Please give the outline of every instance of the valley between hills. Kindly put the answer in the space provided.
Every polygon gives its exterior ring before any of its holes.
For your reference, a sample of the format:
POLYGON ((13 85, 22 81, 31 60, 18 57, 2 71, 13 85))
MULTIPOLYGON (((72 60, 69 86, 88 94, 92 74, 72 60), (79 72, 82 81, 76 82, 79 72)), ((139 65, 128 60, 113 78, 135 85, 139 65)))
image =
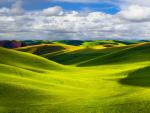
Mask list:
POLYGON ((143 42, 141 43, 134 44, 115 46, 104 46, 106 47, 98 46, 88 47, 68 45, 59 43, 55 44, 45 44, 35 45, 11 49, 0 47, 0 113, 150 113, 150 67, 150 42, 143 42))

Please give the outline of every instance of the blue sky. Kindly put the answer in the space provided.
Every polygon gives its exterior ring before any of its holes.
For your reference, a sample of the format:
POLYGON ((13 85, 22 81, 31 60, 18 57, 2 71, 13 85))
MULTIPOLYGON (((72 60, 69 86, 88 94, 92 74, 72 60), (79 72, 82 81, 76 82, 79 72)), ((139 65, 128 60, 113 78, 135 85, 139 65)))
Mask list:
POLYGON ((92 0, 0 0, 0 40, 7 39, 47 39, 54 40, 73 39, 77 39, 81 40, 88 39, 146 39, 150 40, 150 0, 92 0))
MULTIPOLYGON (((77 10, 75 11, 83 10, 100 11, 111 14, 113 14, 117 13, 120 9, 116 4, 118 0, 111 0, 111 2, 109 1, 106 2, 106 0, 104 1, 92 2, 94 3, 90 2, 68 2, 56 1, 40 0, 22 0, 23 4, 23 8, 27 10, 39 10, 44 9, 50 7, 56 6, 60 6, 65 10, 77 10)), ((9 7, 11 6, 13 2, 4 2, 0 4, 1 7, 5 7, 3 6, 9 7)), ((5 0, 8 1, 12 1, 10 0, 5 0)))
POLYGON ((37 4, 35 5, 30 4, 32 3, 27 3, 25 6, 26 9, 31 10, 38 10, 43 9, 49 7, 56 6, 60 6, 64 8, 66 10, 75 10, 80 11, 78 10, 83 10, 87 9, 95 11, 100 11, 112 14, 117 13, 119 11, 119 7, 111 3, 106 2, 94 3, 84 3, 86 4, 80 3, 72 3, 56 2, 43 2, 39 1, 35 3, 37 4))

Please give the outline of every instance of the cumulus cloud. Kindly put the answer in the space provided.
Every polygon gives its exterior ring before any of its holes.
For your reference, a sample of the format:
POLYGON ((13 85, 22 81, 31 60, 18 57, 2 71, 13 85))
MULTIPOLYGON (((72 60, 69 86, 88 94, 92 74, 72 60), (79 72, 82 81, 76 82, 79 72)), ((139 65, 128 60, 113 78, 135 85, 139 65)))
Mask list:
POLYGON ((38 11, 25 11, 21 6, 21 2, 17 2, 10 8, 5 8, 7 7, 0 8, 0 40, 9 39, 48 39, 52 40, 73 39, 78 39, 82 40, 87 39, 102 39, 106 38, 115 39, 119 38, 124 39, 146 39, 150 40, 150 32, 149 34, 150 26, 150 15, 149 8, 148 6, 132 5, 122 9, 121 11, 114 15, 107 14, 103 12, 85 12, 85 13, 77 11, 68 11, 62 10, 64 9, 59 6, 49 7, 49 8, 38 11))
POLYGON ((120 0, 118 1, 122 4, 119 5, 123 6, 127 6, 126 7, 130 5, 135 5, 146 6, 150 6, 150 1, 148 0, 120 0))
POLYGON ((53 7, 51 7, 43 10, 42 13, 43 15, 48 16, 56 16, 64 14, 63 13, 63 9, 61 7, 57 6, 53 7))
POLYGON ((11 14, 18 15, 20 15, 24 13, 24 9, 22 7, 22 1, 19 1, 19 0, 15 2, 12 6, 10 10, 11 14))
POLYGON ((12 4, 11 8, 8 8, 4 7, 0 8, 0 15, 9 15, 7 16, 12 15, 22 15, 25 11, 22 7, 22 1, 18 1, 20 0, 17 1, 13 4, 12 4))
POLYGON ((150 7, 144 7, 136 5, 132 5, 130 6, 126 9, 120 12, 119 13, 120 17, 127 20, 135 22, 140 21, 138 22, 143 21, 150 21, 150 7))

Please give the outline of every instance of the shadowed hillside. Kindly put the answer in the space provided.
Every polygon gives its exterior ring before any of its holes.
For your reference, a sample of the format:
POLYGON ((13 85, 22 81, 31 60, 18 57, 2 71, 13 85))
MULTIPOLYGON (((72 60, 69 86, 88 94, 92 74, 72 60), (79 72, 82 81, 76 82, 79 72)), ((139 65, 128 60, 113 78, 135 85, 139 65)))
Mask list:
POLYGON ((25 52, 34 53, 32 54, 40 55, 52 52, 61 51, 59 50, 63 50, 66 48, 60 45, 54 44, 41 44, 39 45, 29 46, 16 49, 17 50, 25 52))
POLYGON ((129 61, 133 62, 145 60, 149 60, 149 50, 150 52, 149 46, 150 48, 150 43, 140 44, 135 44, 127 46, 115 47, 99 49, 92 48, 88 48, 71 46, 67 46, 59 44, 57 45, 53 44, 49 45, 45 45, 31 46, 17 49, 17 50, 31 53, 39 55, 44 57, 50 60, 52 60, 59 63, 67 65, 71 65, 86 66, 92 66, 102 64, 107 64, 111 63, 116 62, 120 63, 124 61, 124 62, 129 61), (148 55, 144 55, 147 54, 148 54, 148 55), (123 60, 124 59, 126 60, 123 60))
POLYGON ((73 51, 67 51, 67 50, 55 52, 54 53, 50 53, 42 55, 42 56, 46 58, 62 64, 69 65, 79 64, 80 63, 94 58, 99 56, 103 56, 103 55, 111 53, 115 51, 118 51, 127 47, 115 47, 113 48, 99 49, 85 48, 73 51))
POLYGON ((139 86, 144 87, 150 87, 150 66, 146 67, 145 67, 134 71, 129 73, 127 77, 121 80, 120 79, 120 83, 127 85, 139 86))
POLYGON ((15 40, 9 41, 10 40, 5 40, 1 41, 0 39, 0 47, 11 48, 17 48, 22 47, 23 43, 20 41, 15 40))
POLYGON ((78 65, 79 66, 93 66, 103 64, 110 64, 115 63, 113 64, 122 63, 131 63, 135 62, 148 61, 150 60, 150 43, 146 43, 142 44, 138 44, 131 46, 129 46, 129 47, 122 50, 110 53, 103 56, 100 56, 90 60, 84 62, 78 65))

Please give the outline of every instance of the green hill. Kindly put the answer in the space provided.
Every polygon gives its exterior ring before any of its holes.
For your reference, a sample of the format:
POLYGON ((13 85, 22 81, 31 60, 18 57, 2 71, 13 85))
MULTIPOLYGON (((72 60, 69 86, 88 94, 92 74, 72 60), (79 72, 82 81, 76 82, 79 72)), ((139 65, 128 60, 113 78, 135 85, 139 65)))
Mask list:
POLYGON ((129 76, 125 78, 120 80, 120 83, 124 84, 129 85, 137 86, 150 87, 150 66, 145 67, 140 69, 138 69, 134 71, 129 73, 128 75, 129 76))
POLYGON ((63 66, 54 62, 38 56, 23 52, 21 52, 13 50, 2 48, 0 48, 0 63, 3 64, 7 65, 14 66, 21 68, 35 70, 39 71, 43 69, 59 69, 60 67, 60 70, 63 66))
POLYGON ((65 50, 57 52, 43 54, 46 56, 53 56, 53 60, 56 57, 55 61, 62 60, 58 62, 69 64, 80 64, 81 62, 85 62, 84 67, 78 67, 70 65, 66 66, 59 64, 47 59, 40 56, 35 55, 28 53, 12 50, 0 48, 0 113, 149 113, 150 105, 150 87, 149 83, 150 79, 149 72, 150 61, 149 52, 149 43, 146 44, 136 45, 124 47, 103 49, 102 50, 86 49, 71 51, 65 50), (103 62, 104 58, 105 60, 112 59, 112 62, 103 62), (73 57, 75 55, 78 57, 73 57))
POLYGON ((120 51, 111 52, 108 54, 96 57, 96 58, 88 60, 84 62, 83 62, 77 66, 93 66, 103 64, 108 64, 115 63, 113 64, 124 63, 130 63, 137 62, 146 61, 150 61, 150 43, 145 43, 143 44, 138 44, 130 46, 129 46, 126 48, 119 50, 120 51))
POLYGON ((67 47, 61 44, 39 44, 41 45, 37 45, 22 47, 16 49, 16 50, 25 52, 32 53, 37 55, 41 55, 44 54, 58 51, 63 50, 67 47))
MULTIPOLYGON (((60 93, 64 92, 62 91, 67 92, 66 90, 73 89, 71 85, 64 85, 67 84, 65 83, 70 84, 74 82, 73 80, 67 80, 66 78, 62 78, 58 76, 57 72, 58 70, 61 72, 69 70, 65 67, 52 61, 46 59, 32 54, 20 52, 13 50, 6 49, 2 48, 0 48, 0 98, 0 112, 3 113, 11 113, 9 112, 17 113, 21 112, 22 113, 28 113, 26 112, 34 113, 38 107, 39 105, 43 106, 43 104, 51 103, 53 101, 62 101, 62 100, 61 96, 64 95, 60 93)), ((48 109, 45 105, 44 107, 48 109)), ((39 108, 38 111, 40 111, 39 108)))
POLYGON ((44 57, 50 60, 52 60, 59 63, 67 65, 75 65, 80 63, 94 58, 100 56, 110 53, 115 52, 113 51, 118 51, 123 49, 127 47, 114 47, 114 48, 98 49, 87 48, 83 48, 78 50, 73 51, 69 51, 65 50, 52 53, 50 53, 42 55, 44 57))

